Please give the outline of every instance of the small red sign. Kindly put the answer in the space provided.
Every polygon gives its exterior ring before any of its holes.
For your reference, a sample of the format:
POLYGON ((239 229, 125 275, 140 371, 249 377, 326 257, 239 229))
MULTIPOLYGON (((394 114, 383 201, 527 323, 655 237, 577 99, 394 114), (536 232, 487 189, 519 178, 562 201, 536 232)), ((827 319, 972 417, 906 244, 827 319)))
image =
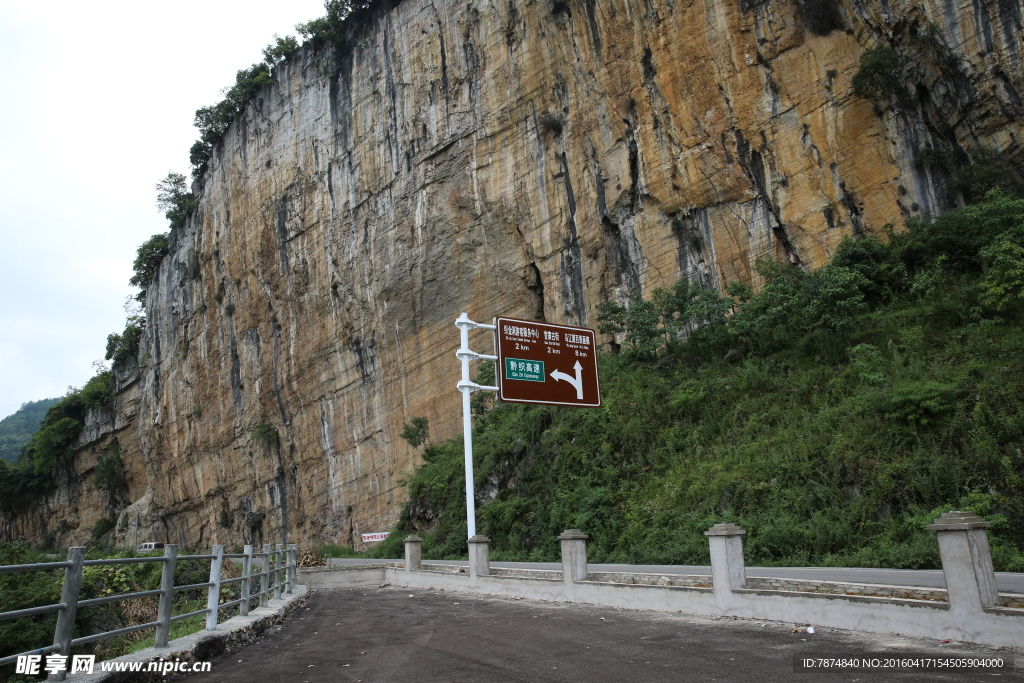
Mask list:
POLYGON ((595 332, 590 329, 508 318, 497 318, 495 322, 499 398, 506 402, 597 407, 601 405, 598 375, 595 332))

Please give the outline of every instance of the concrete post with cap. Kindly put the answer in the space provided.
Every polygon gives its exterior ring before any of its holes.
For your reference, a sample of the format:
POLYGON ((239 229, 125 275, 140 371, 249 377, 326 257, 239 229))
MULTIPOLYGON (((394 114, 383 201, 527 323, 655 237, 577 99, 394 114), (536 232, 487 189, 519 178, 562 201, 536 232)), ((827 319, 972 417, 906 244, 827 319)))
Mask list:
POLYGON ((421 555, 422 538, 414 534, 408 536, 404 539, 405 555, 405 571, 408 572, 421 569, 422 553, 421 555))
POLYGON ((489 543, 490 539, 481 535, 476 535, 468 539, 469 551, 470 575, 471 580, 475 580, 479 576, 489 576, 489 543))
POLYGON ((746 579, 741 536, 747 532, 733 523, 720 523, 712 526, 705 534, 709 540, 713 587, 716 600, 720 607, 726 607, 731 599, 733 590, 744 588, 746 579))
POLYGON ((951 613, 955 626, 962 631, 972 632, 978 627, 973 623, 982 618, 986 608, 998 607, 999 602, 987 531, 992 524, 969 512, 953 511, 943 514, 926 528, 936 532, 951 613))

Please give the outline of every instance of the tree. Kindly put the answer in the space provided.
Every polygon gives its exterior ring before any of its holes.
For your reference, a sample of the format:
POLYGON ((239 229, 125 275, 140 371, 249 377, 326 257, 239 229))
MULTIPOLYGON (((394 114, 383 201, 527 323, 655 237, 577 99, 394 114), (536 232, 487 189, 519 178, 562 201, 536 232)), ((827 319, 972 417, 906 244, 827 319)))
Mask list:
POLYGON ((275 34, 274 36, 275 42, 263 49, 264 63, 272 68, 276 66, 287 59, 291 58, 299 50, 299 45, 294 36, 287 36, 283 38, 275 34))
POLYGON ((138 248, 136 258, 133 263, 134 274, 128 282, 133 286, 140 288, 140 292, 136 297, 137 301, 144 302, 146 297, 148 285, 155 276, 160 264, 169 251, 169 240, 168 233, 160 233, 153 236, 138 248))
POLYGON ((196 208, 197 203, 187 184, 185 175, 171 171, 163 180, 156 183, 157 197, 157 207, 164 212, 166 217, 170 222, 171 229, 183 227, 189 213, 196 208))

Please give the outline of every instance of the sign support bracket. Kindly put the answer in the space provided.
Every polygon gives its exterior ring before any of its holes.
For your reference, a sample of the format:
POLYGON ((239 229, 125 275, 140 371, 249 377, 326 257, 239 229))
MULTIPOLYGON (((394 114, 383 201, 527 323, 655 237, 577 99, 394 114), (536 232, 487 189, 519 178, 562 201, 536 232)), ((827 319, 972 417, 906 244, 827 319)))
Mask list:
POLYGON ((455 322, 460 331, 460 346, 455 355, 461 362, 461 379, 457 384, 457 389, 462 393, 464 438, 465 478, 468 538, 476 536, 474 483, 472 450, 471 394, 475 391, 498 391, 498 387, 480 385, 470 380, 470 363, 474 360, 497 360, 497 356, 477 353, 469 349, 469 331, 475 329, 496 330, 495 325, 474 322, 468 318, 467 313, 463 312, 455 322))

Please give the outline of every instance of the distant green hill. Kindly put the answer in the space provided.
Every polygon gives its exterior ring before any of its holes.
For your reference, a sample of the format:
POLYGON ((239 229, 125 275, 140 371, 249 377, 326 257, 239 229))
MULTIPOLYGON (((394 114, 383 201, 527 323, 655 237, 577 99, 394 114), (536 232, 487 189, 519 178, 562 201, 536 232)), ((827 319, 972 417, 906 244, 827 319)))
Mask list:
POLYGON ((0 459, 10 462, 16 461, 23 447, 37 430, 48 409, 59 401, 59 397, 24 403, 18 411, 0 421, 0 459))

